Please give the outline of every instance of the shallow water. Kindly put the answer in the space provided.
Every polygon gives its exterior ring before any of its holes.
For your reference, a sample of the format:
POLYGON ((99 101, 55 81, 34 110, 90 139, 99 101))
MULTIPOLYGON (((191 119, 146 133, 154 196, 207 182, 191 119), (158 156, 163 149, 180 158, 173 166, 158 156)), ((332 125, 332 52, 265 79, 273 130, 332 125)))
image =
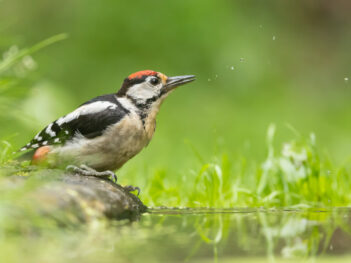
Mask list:
POLYGON ((241 261, 266 262, 283 261, 287 259, 291 262, 310 259, 320 261, 338 260, 342 262, 351 262, 351 238, 350 215, 351 210, 347 208, 329 209, 300 210, 296 209, 274 210, 252 209, 180 209, 159 208, 153 209, 147 214, 142 216, 141 221, 132 224, 140 231, 147 230, 144 237, 146 242, 141 246, 135 245, 137 252, 130 254, 127 258, 138 256, 146 261, 149 259, 153 261, 191 261, 206 262, 241 261))
POLYGON ((44 262, 61 263, 82 262, 86 263, 125 262, 242 262, 351 262, 351 227, 350 223, 351 209, 347 208, 329 209, 295 209, 273 210, 240 208, 236 209, 186 209, 156 208, 141 216, 140 221, 94 221, 79 228, 52 228, 57 232, 45 231, 41 235, 31 234, 10 240, 6 239, 0 246, 2 254, 14 259, 5 262, 23 262, 23 257, 28 262, 44 262))

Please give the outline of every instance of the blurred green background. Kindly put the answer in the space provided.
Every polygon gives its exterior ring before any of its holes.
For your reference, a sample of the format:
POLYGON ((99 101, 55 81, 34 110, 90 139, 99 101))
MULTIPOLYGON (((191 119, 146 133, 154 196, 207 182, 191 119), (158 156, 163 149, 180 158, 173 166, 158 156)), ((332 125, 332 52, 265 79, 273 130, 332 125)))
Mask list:
MULTIPOLYGON (((351 2, 346 0, 267 1, 251 0, 231 1, 227 0, 129 1, 107 0, 103 1, 79 0, 48 1, 42 0, 1 0, 0 5, 0 53, 6 56, 6 52, 29 46, 58 33, 67 33, 69 38, 34 54, 27 71, 17 70, 17 88, 1 94, 10 98, 6 108, 2 102, 0 117, 0 137, 9 141, 16 147, 22 146, 45 125, 60 116, 67 113, 83 102, 95 96, 117 91, 125 77, 133 72, 145 69, 152 69, 170 75, 195 74, 198 80, 191 85, 180 88, 169 97, 161 108, 153 141, 143 152, 121 170, 120 175, 132 174, 136 171, 163 169, 170 173, 168 177, 181 176, 183 172, 195 169, 198 162, 194 149, 206 160, 224 152, 232 158, 243 156, 262 161, 266 153, 265 138, 269 123, 276 123, 278 127, 276 144, 296 136, 286 124, 290 125, 306 137, 311 132, 315 133, 319 147, 329 153, 336 162, 342 162, 351 152, 351 80, 351 51, 351 2)), ((123 175, 123 182, 129 183, 127 177, 123 175)))
MULTIPOLYGON (((125 77, 138 70, 151 69, 170 75, 195 74, 198 81, 180 88, 167 98, 159 113, 156 132, 150 145, 118 172, 119 183, 136 185, 142 189, 140 197, 149 207, 159 206, 232 208, 237 206, 250 207, 273 207, 272 213, 261 210, 232 210, 233 214, 200 214, 187 216, 190 210, 181 215, 163 214, 145 214, 136 225, 96 220, 78 227, 58 224, 61 213, 53 212, 48 217, 38 213, 36 205, 28 205, 36 177, 29 178, 27 187, 16 187, 0 175, 0 254, 10 262, 61 262, 141 262, 164 262, 175 256, 175 261, 199 255, 199 262, 226 257, 229 263, 236 256, 241 263, 245 256, 273 259, 273 254, 280 256, 296 253, 304 258, 317 255, 323 246, 332 255, 349 255, 350 211, 343 210, 321 213, 320 209, 303 213, 288 212, 276 213, 274 207, 317 207, 350 206, 350 165, 343 162, 351 157, 351 0, 306 0, 300 1, 264 0, 184 0, 170 1, 64 0, 58 1, 36 0, 0 0, 0 165, 6 164, 10 144, 16 149, 27 143, 44 126, 95 96, 117 91, 125 77), (10 61, 23 50, 59 33, 66 33, 68 38, 15 61, 10 61), (271 140, 274 129, 271 123, 276 123, 275 149, 270 142, 267 150, 267 127, 271 127, 271 140), (307 139, 310 133, 316 134, 317 147, 307 139), (283 142, 290 142, 282 153, 280 149, 283 142)), ((347 263, 349 258, 339 257, 347 263)))

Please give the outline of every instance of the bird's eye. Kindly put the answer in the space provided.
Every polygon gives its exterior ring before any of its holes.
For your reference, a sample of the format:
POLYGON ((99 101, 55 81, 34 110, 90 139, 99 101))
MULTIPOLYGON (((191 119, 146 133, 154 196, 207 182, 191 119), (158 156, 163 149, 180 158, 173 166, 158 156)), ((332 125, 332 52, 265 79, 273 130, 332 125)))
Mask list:
POLYGON ((153 85, 157 85, 159 83, 159 79, 157 78, 152 78, 150 81, 151 84, 153 85))

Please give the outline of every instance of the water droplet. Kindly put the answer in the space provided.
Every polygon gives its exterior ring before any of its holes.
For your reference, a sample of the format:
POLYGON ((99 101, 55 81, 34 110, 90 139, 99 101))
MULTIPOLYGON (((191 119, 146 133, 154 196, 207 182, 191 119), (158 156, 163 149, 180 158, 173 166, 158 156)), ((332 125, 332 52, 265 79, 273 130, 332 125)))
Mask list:
POLYGON ((212 79, 208 78, 208 82, 212 81, 210 80, 212 79))
POLYGON ((218 78, 218 74, 216 74, 215 77, 216 80, 218 78))
POLYGON ((345 83, 348 83, 349 79, 350 78, 346 77, 344 79, 345 83))
POLYGON ((230 69, 233 70, 234 70, 234 66, 231 66, 230 69))
POLYGON ((333 245, 331 244, 329 248, 331 250, 333 250, 333 245))
POLYGON ((260 23, 259 28, 263 28, 263 25, 261 24, 260 23))
POLYGON ((240 58, 240 62, 244 62, 244 58, 240 58))
POLYGON ((276 40, 276 36, 273 35, 272 39, 273 41, 276 40))

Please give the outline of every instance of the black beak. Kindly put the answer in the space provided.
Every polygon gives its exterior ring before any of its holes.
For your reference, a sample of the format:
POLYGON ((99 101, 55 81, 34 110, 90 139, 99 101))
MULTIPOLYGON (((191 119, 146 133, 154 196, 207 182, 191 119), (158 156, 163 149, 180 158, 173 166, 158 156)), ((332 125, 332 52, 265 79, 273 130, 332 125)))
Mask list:
POLYGON ((195 76, 193 75, 184 75, 186 76, 182 76, 168 77, 168 78, 164 87, 165 92, 166 92, 170 91, 179 86, 183 85, 187 83, 189 83, 195 80, 195 76))

